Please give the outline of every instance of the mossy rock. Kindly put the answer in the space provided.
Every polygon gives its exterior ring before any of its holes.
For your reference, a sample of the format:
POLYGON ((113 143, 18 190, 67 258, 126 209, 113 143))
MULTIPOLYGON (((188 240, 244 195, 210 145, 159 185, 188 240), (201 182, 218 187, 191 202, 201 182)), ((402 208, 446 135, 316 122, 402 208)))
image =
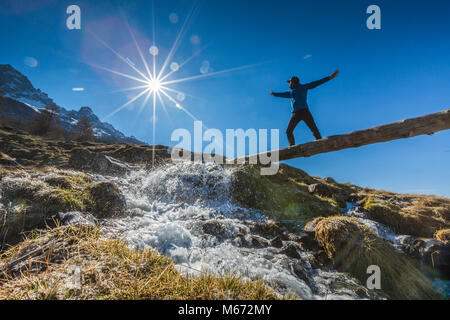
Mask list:
POLYGON ((94 206, 89 190, 91 184, 91 178, 83 173, 77 174, 50 174, 47 176, 43 175, 42 181, 34 183, 24 178, 21 182, 16 181, 11 183, 2 184, 2 194, 3 218, 0 227, 0 237, 5 244, 12 244, 16 243, 22 239, 23 233, 54 224, 54 217, 60 212, 76 210, 85 212, 94 206))
POLYGON ((93 200, 94 205, 93 209, 93 213, 95 217, 101 218, 105 218, 115 216, 125 211, 126 207, 126 202, 124 197, 120 190, 114 183, 108 182, 100 182, 93 185, 90 189, 90 194, 93 200))
POLYGON ((392 299, 438 299, 442 298, 435 290, 432 284, 420 271, 413 260, 402 254, 398 253, 392 245, 386 241, 377 237, 370 229, 353 218, 340 216, 335 216, 317 220, 314 230, 316 240, 325 251, 332 262, 331 267, 344 272, 348 272, 365 284, 368 277, 367 268, 372 265, 377 265, 381 271, 381 291, 385 293, 392 299))
POLYGON ((244 207, 259 209, 271 218, 282 219, 303 220, 311 217, 335 215, 340 212, 342 204, 331 197, 325 197, 309 193, 308 188, 308 183, 314 183, 316 180, 305 173, 301 170, 284 165, 280 165, 280 169, 277 174, 270 176, 260 175, 260 166, 248 166, 242 167, 236 170, 233 175, 231 191, 237 204, 244 207))

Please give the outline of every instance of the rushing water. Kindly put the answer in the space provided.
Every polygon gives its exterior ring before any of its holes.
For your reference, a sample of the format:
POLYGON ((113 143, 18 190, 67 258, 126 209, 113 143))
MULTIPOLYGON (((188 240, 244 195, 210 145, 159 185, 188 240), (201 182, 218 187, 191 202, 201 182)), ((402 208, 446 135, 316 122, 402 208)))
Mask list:
POLYGON ((263 223, 268 220, 255 210, 246 209, 236 206, 233 202, 230 190, 232 171, 217 165, 186 162, 165 166, 153 171, 136 171, 123 178, 112 178, 125 195, 129 210, 132 214, 124 218, 107 220, 104 224, 105 231, 121 236, 134 248, 154 248, 172 258, 181 272, 197 274, 204 271, 220 274, 237 273, 247 280, 262 278, 280 293, 295 293, 298 297, 306 299, 358 299, 355 289, 360 287, 352 277, 347 274, 316 269, 311 266, 312 255, 305 250, 297 249, 298 256, 294 258, 269 245, 261 247, 245 245, 251 243, 252 231, 251 224, 256 222, 263 223))
POLYGON ((345 215, 354 217, 360 222, 365 225, 369 228, 379 237, 391 242, 398 251, 401 251, 402 240, 409 236, 397 234, 388 227, 382 224, 375 221, 371 220, 367 217, 367 213, 360 208, 357 204, 353 203, 347 202, 347 207, 341 212, 345 215))

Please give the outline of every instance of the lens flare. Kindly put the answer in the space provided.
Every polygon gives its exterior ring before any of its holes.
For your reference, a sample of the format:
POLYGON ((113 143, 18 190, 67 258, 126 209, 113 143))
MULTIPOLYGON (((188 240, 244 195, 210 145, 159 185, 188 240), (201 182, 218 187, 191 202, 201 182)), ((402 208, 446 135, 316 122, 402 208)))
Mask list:
MULTIPOLYGON (((187 115, 194 120, 198 120, 186 107, 181 104, 190 94, 181 92, 171 87, 172 84, 201 79, 240 70, 246 69, 260 64, 247 65, 243 66, 219 71, 211 72, 209 61, 203 61, 201 73, 202 74, 183 78, 175 78, 174 74, 199 54, 206 46, 198 50, 189 58, 179 64, 172 59, 184 36, 186 35, 188 27, 191 23, 192 18, 198 10, 197 5, 194 4, 186 18, 164 62, 161 68, 157 69, 156 58, 159 53, 159 49, 156 45, 155 39, 156 35, 155 31, 154 10, 152 11, 153 43, 145 56, 139 45, 128 22, 126 22, 129 33, 144 66, 144 70, 139 70, 134 62, 131 61, 128 57, 124 57, 96 35, 92 30, 87 30, 91 35, 118 58, 132 69, 136 73, 133 75, 127 74, 110 68, 93 64, 88 64, 93 67, 136 81, 140 85, 129 88, 123 88, 117 91, 127 91, 140 90, 137 94, 102 119, 104 121, 143 97, 143 101, 137 113, 138 116, 148 103, 152 103, 153 144, 155 146, 156 128, 156 121, 153 120, 158 119, 156 113, 158 101, 171 122, 171 120, 164 101, 165 97, 175 108, 182 111, 187 115), (153 69, 147 60, 148 58, 152 60, 153 69), (166 67, 170 68, 169 72, 165 72, 166 67)), ((200 37, 197 34, 190 37, 191 44, 197 45, 201 43, 200 37)))

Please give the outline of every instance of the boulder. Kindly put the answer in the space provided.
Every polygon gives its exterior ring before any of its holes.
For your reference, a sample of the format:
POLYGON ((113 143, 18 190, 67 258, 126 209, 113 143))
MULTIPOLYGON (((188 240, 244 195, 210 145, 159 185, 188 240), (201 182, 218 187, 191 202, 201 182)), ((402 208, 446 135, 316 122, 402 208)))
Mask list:
POLYGON ((55 187, 45 182, 47 180, 46 173, 39 173, 32 175, 25 172, 13 172, 1 180, 0 188, 2 192, 0 200, 2 209, 2 223, 0 223, 0 247, 4 245, 12 245, 22 240, 24 234, 35 229, 44 228, 48 225, 53 225, 53 218, 58 212, 73 211, 85 211, 91 204, 91 200, 87 190, 89 184, 84 177, 84 175, 68 176, 52 176, 49 181, 55 182, 55 187), (62 185, 68 188, 61 188, 62 185))
POLYGON ((289 257, 292 258, 298 259, 300 258, 300 254, 297 251, 301 249, 300 246, 295 243, 291 242, 285 242, 283 246, 278 252, 279 253, 284 254, 289 257))
POLYGON ((78 211, 72 211, 70 212, 64 212, 58 213, 58 218, 62 225, 69 225, 73 226, 84 225, 95 226, 97 222, 97 221, 92 215, 88 214, 84 214, 78 211))
POLYGON ((266 216, 271 219, 278 220, 302 220, 313 217, 334 215, 339 213, 341 209, 339 203, 319 197, 315 194, 308 192, 308 185, 313 184, 318 181, 299 170, 280 164, 280 169, 276 175, 261 176, 260 171, 260 167, 251 165, 240 167, 233 171, 233 175, 231 181, 231 190, 235 203, 242 207, 258 209, 266 216))
POLYGON ((105 218, 112 217, 124 212, 126 208, 126 202, 124 197, 120 190, 114 183, 108 182, 100 182, 93 185, 90 189, 90 193, 93 200, 94 205, 93 212, 94 216, 98 218, 105 218))
POLYGON ((130 168, 125 165, 125 164, 114 158, 97 152, 93 152, 89 150, 77 148, 72 151, 71 156, 69 160, 69 165, 76 169, 85 170, 108 175, 125 174, 130 171, 130 168))
POLYGON ((446 275, 447 278, 450 277, 450 243, 432 239, 428 239, 420 238, 412 236, 406 236, 401 238, 400 246, 403 251, 420 260, 424 262, 435 270, 442 273, 446 275))

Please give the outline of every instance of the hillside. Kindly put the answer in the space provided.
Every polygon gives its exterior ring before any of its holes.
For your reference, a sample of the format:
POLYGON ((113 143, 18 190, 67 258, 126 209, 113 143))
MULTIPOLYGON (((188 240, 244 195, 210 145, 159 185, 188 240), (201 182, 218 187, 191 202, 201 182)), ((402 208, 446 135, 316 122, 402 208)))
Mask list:
POLYGON ((0 231, 2 241, 0 297, 36 299, 150 298, 249 299, 279 298, 324 299, 438 299, 446 297, 449 263, 450 199, 433 196, 399 194, 339 183, 330 178, 313 177, 301 170, 283 164, 275 176, 260 176, 258 166, 222 166, 211 163, 171 163, 168 146, 155 146, 155 163, 151 162, 153 147, 144 145, 65 142, 41 138, 8 128, 0 128, 0 207, 3 219, 0 231), (382 269, 381 291, 366 288, 367 267, 374 264, 382 269), (75 288, 69 284, 75 266, 78 282, 75 288), (137 282, 136 291, 128 286, 137 282), (186 279, 188 273, 196 276, 186 279))

